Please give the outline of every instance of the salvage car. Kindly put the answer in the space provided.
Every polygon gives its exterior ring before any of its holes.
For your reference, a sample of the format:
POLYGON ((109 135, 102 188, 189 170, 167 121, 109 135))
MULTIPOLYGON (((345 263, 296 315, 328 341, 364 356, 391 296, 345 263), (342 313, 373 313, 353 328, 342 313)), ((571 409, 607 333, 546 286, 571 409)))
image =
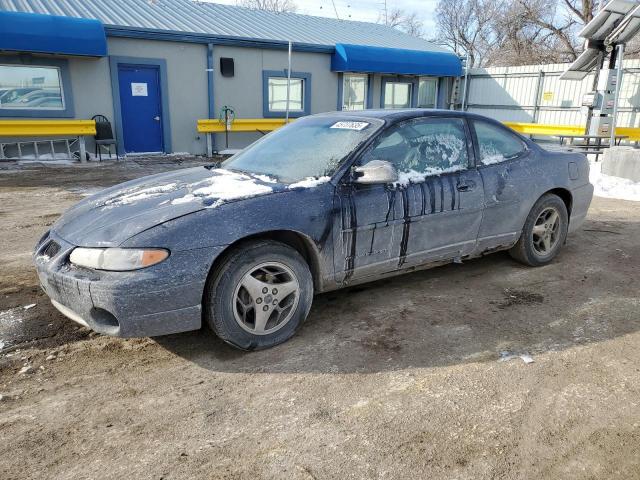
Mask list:
POLYGON ((586 157, 580 153, 550 152, 492 119, 454 111, 412 109, 330 113, 304 117, 260 139, 225 162, 154 175, 114 186, 86 199, 67 211, 38 242, 33 256, 42 286, 56 307, 68 317, 101 333, 123 337, 154 336, 198 329, 207 323, 222 340, 245 351, 270 347, 291 338, 309 314, 314 294, 450 262, 458 262, 505 249, 518 261, 531 266, 545 266, 557 256, 568 235, 583 223, 593 194, 586 157))

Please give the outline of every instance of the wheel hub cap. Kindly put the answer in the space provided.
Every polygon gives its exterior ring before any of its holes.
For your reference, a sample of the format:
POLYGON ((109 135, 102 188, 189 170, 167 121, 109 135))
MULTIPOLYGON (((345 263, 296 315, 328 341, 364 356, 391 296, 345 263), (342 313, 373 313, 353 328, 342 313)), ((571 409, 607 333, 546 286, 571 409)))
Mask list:
POLYGON ((558 243, 560 230, 560 216, 557 210, 553 206, 543 210, 536 221, 532 230, 532 236, 534 251, 541 256, 545 256, 551 253, 558 243))
POLYGON ((293 271, 287 266, 279 262, 268 262, 253 267, 246 272, 236 287, 233 300, 233 307, 234 317, 239 326, 248 332, 258 335, 264 335, 272 333, 284 327, 292 317, 295 312, 300 296, 300 289, 299 282, 293 271))

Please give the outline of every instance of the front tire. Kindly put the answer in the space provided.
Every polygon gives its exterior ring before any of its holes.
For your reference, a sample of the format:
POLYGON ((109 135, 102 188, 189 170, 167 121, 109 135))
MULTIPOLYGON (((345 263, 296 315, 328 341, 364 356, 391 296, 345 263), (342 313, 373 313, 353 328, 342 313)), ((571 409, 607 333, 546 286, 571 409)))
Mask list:
POLYGON ((509 252, 514 259, 526 265, 533 266, 541 266, 550 263, 557 255, 566 239, 569 221, 567 209, 563 200, 555 194, 545 194, 535 203, 527 218, 520 238, 514 247, 509 252))
POLYGON ((313 280, 308 264, 296 250, 282 243, 270 240, 249 242, 232 251, 212 275, 205 291, 204 305, 206 321, 218 337, 235 347, 245 350, 252 350, 268 348, 284 342, 294 335, 309 313, 313 297, 313 280))

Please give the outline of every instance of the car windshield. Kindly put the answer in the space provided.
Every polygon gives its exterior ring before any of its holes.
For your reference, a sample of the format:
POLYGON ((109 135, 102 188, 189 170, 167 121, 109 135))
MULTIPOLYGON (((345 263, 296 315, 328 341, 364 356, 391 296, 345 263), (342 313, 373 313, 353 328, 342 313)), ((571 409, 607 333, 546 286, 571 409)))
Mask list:
POLYGON ((284 183, 292 183, 311 177, 331 176, 346 156, 364 141, 376 132, 384 123, 379 119, 329 116, 316 116, 302 118, 264 137, 223 163, 224 168, 273 177, 284 183))

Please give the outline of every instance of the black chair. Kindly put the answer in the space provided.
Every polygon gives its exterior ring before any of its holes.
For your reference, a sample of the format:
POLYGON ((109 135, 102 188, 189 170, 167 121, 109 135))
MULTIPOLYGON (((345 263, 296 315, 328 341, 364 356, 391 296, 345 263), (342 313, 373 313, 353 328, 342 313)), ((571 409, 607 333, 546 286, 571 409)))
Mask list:
POLYGON ((100 161, 102 160, 101 154, 102 152, 102 147, 107 147, 110 159, 112 158, 111 149, 111 145, 116 145, 116 140, 114 137, 111 124, 105 115, 96 115, 91 118, 95 121, 96 126, 95 145, 95 155, 98 156, 100 161))

